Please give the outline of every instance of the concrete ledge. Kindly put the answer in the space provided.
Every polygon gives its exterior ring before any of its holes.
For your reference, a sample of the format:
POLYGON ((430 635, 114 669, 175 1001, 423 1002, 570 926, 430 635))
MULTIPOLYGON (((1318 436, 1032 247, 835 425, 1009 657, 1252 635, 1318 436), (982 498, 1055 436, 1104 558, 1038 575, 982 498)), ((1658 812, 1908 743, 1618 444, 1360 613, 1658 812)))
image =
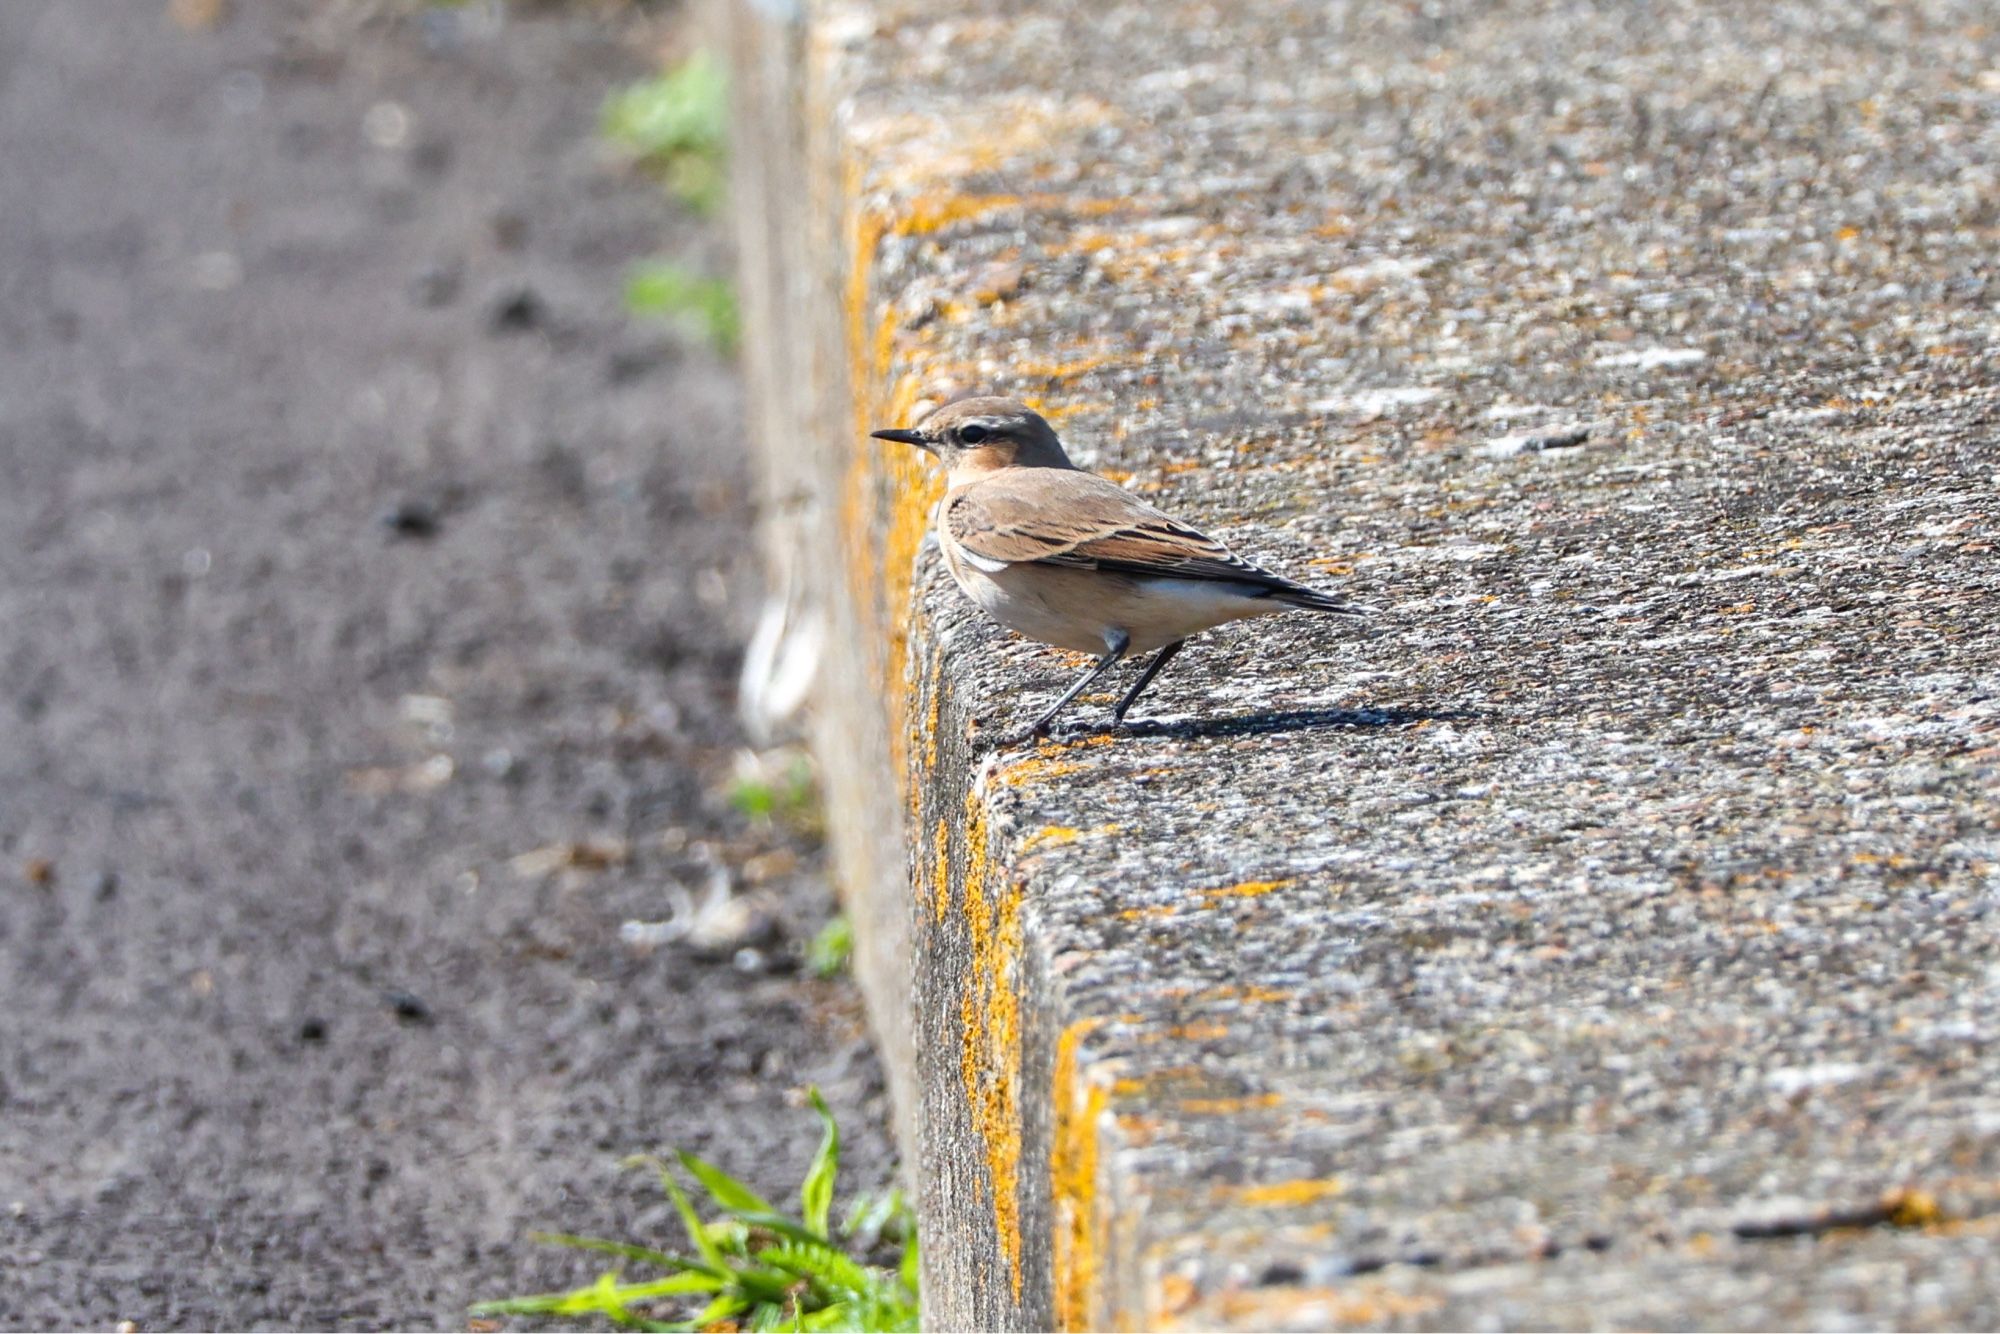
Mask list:
POLYGON ((825 646, 818 724, 836 841, 925 1222, 928 1323, 952 1328, 1966 1325, 2000 1324, 2000 520, 2000 317, 2000 32, 1970 4, 1492 4, 1456 18, 1408 5, 822 5, 740 2, 733 12, 748 327, 772 561, 825 646), (1009 750, 992 742, 1064 682, 1071 664, 995 630, 963 604, 923 541, 934 484, 911 454, 867 443, 864 432, 973 389, 1036 401, 1084 460, 1270 561, 1388 608, 1370 635, 1303 615, 1219 633, 1193 646, 1148 698, 1158 729, 1009 750))

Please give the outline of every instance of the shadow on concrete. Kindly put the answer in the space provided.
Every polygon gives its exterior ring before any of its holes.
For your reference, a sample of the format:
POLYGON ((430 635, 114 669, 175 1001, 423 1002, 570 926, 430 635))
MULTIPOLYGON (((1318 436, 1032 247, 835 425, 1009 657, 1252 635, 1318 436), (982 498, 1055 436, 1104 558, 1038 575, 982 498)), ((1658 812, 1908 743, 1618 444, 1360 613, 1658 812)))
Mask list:
POLYGON ((1488 715, 1475 710, 1406 708, 1365 709, 1312 709, 1275 711, 1173 721, 1131 720, 1117 727, 1102 725, 1080 730, 1069 738, 1103 734, 1194 739, 1326 730, 1349 730, 1408 727, 1423 723, 1485 721, 1488 715))

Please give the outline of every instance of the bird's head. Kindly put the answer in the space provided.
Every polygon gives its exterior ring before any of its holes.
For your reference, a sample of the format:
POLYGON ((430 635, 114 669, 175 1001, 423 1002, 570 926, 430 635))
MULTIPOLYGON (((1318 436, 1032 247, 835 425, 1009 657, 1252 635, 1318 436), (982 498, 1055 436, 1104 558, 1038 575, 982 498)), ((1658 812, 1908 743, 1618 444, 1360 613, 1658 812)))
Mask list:
POLYGON ((1042 416, 1017 401, 998 397, 971 397, 948 403, 925 416, 914 429, 883 429, 872 432, 873 438, 913 445, 933 453, 950 472, 979 471, 1008 467, 1074 468, 1053 428, 1042 416))

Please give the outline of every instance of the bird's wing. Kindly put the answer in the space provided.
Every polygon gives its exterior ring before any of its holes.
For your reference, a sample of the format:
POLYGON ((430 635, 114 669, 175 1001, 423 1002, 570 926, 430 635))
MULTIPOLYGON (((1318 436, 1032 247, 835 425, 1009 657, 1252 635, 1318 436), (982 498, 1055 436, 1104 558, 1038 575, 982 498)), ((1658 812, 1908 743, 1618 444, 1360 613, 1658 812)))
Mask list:
POLYGON ((1125 574, 1249 584, 1275 591, 1305 591, 1301 586, 1243 560, 1214 539, 1160 511, 1106 479, 1082 471, 1017 468, 961 488, 947 499, 944 521, 952 538, 976 563, 995 568, 1024 562, 1097 569, 1125 574))

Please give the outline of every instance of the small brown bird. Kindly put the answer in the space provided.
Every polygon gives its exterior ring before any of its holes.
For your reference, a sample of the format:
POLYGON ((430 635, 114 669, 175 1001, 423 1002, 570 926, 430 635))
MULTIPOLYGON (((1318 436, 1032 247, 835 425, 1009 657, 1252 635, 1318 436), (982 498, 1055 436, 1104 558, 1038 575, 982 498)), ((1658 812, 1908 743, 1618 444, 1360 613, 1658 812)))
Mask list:
POLYGON ((1367 610, 1263 570, 1108 480, 1076 467, 1046 420, 1017 401, 994 396, 957 400, 928 415, 917 428, 875 430, 872 437, 916 446, 934 454, 946 469, 948 490, 938 512, 937 533, 947 567, 962 590, 995 621, 1028 637, 1100 659, 1031 726, 1029 735, 1046 735, 1053 718, 1082 691, 1126 657, 1155 654, 1111 713, 1115 726, 1191 635, 1231 621, 1298 608, 1361 616, 1367 610))

